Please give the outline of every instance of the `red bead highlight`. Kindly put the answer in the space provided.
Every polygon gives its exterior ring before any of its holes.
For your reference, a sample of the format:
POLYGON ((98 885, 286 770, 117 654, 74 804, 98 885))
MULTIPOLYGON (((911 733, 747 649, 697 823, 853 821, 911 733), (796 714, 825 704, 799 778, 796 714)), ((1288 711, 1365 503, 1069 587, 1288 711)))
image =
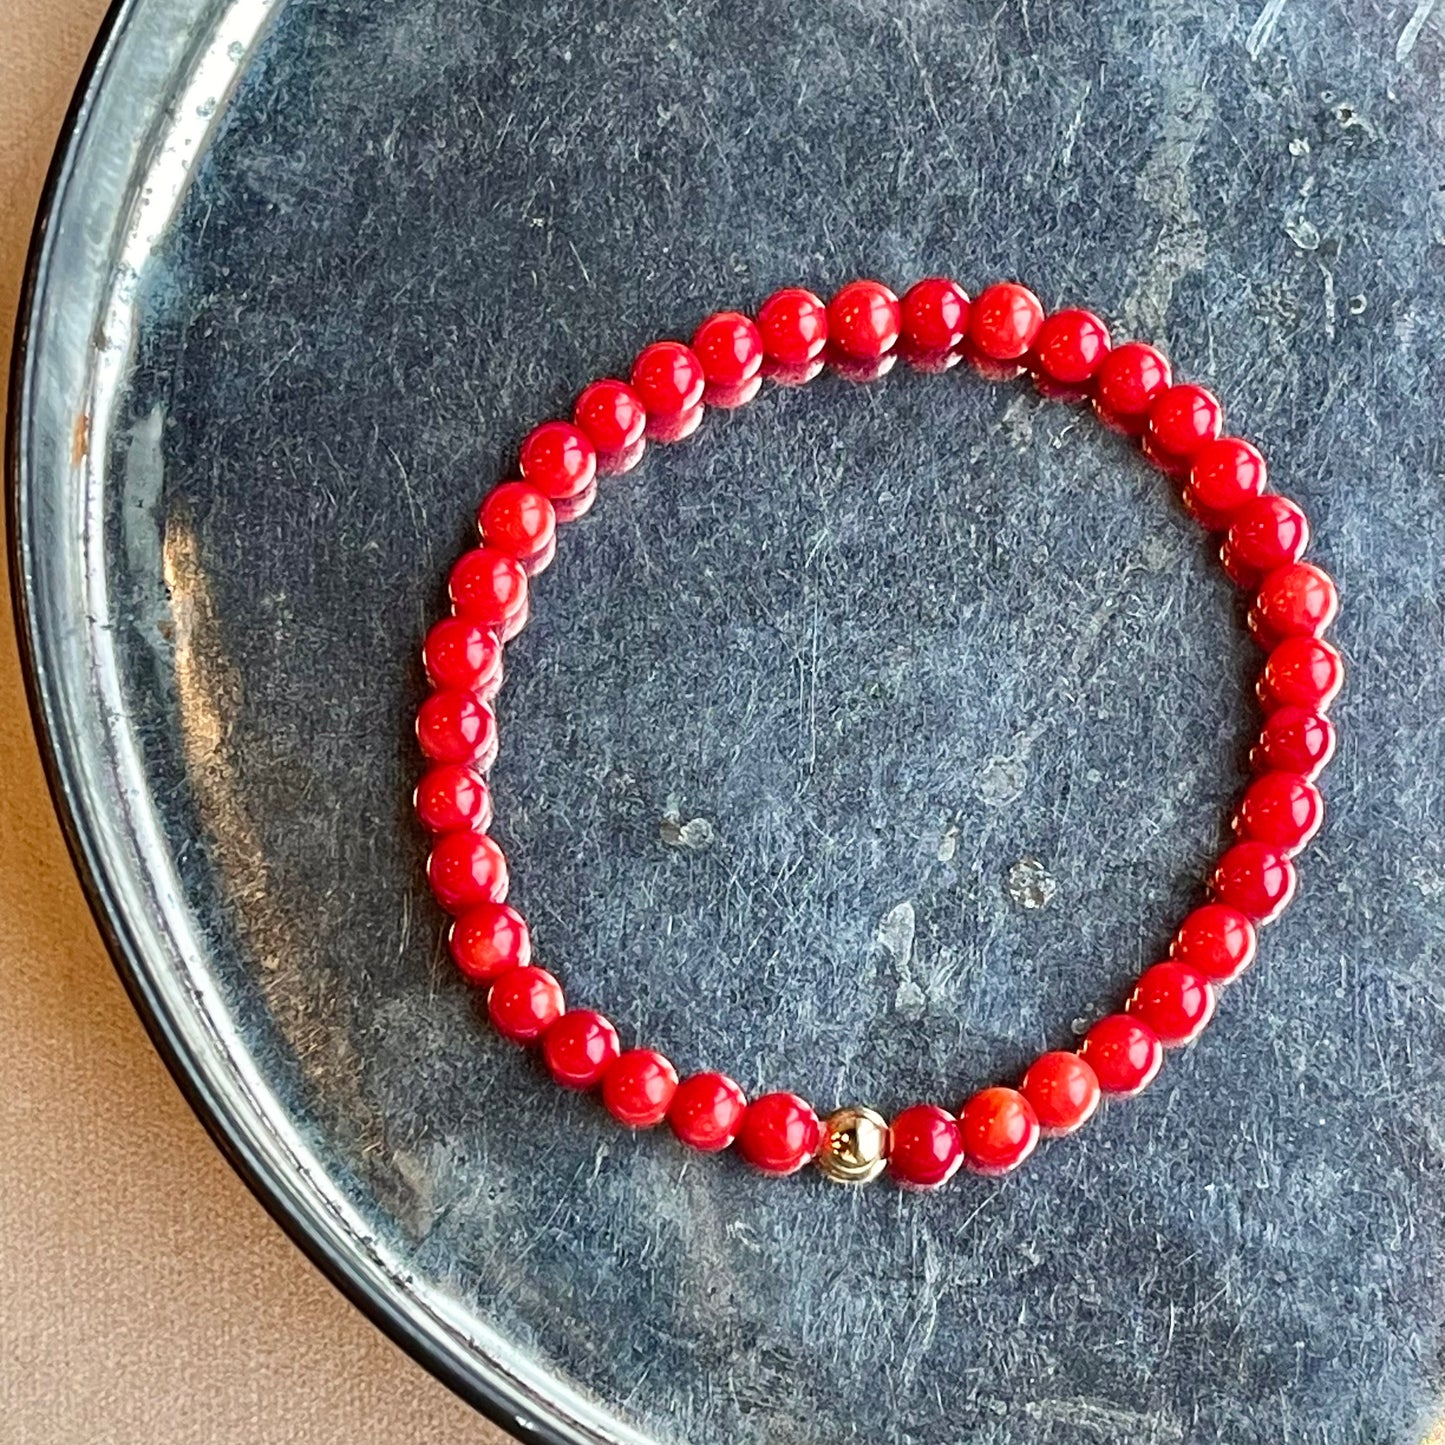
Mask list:
POLYGON ((1109 330, 1101 318, 1085 309, 1065 309, 1051 314, 1044 320, 1034 344, 1032 365, 1040 376, 1059 387, 1075 388, 1084 386, 1094 378, 1110 352, 1111 342, 1109 330))
POLYGON ((894 348, 901 334, 901 306, 895 294, 881 283, 870 280, 856 280, 845 285, 835 294, 828 306, 828 336, 833 347, 847 357, 862 361, 877 361, 894 348))
POLYGON ((1318 832, 1324 817, 1323 799, 1313 784, 1297 773, 1278 771, 1263 773, 1248 786, 1233 819, 1233 826, 1240 839, 1253 839, 1276 847, 1287 856, 1293 856, 1302 850, 1318 832))
POLYGON ((699 325, 692 339, 692 347, 701 363, 707 384, 723 387, 739 387, 753 378, 760 370, 764 356, 762 339, 757 324, 749 317, 737 311, 723 311, 709 316, 699 325))
POLYGON ((1110 1095, 1127 1096, 1139 1093, 1155 1078, 1162 1063, 1163 1051, 1159 1038, 1146 1024, 1125 1014, 1115 1014, 1104 1017, 1090 1029, 1080 1049, 1080 1054, 1095 1072, 1102 1092, 1110 1095))
POLYGON ((1153 403, 1171 384, 1171 368, 1166 358, 1154 348, 1138 342, 1128 342, 1114 348, 1102 361, 1094 378, 1094 401, 1096 413, 1105 424, 1131 435, 1138 435, 1144 428, 1147 415, 1153 403))
POLYGON ((1259 739, 1250 754, 1251 765, 1256 772, 1275 770, 1296 773, 1313 783, 1332 758, 1336 747, 1336 731, 1329 719, 1311 710, 1295 706, 1281 706, 1268 717, 1259 739))
POLYGON ((1028 1069, 1019 1089, 1033 1107, 1042 1131, 1048 1136, 1061 1136, 1074 1132, 1092 1117, 1099 1104, 1101 1093, 1097 1078, 1087 1061, 1075 1053, 1057 1051, 1043 1054, 1028 1069))
POLYGON ((1210 903, 1197 908, 1184 919, 1170 947, 1170 956, 1212 983, 1221 984, 1232 982, 1250 966, 1256 956, 1257 936, 1253 923, 1239 909, 1219 903, 1210 903))
POLYGON ((645 347, 635 360, 631 373, 631 385, 647 412, 650 436, 654 422, 676 418, 696 408, 701 401, 706 382, 702 361, 691 348, 675 341, 661 341, 645 347))
POLYGON ((981 1090, 967 1101, 960 1113, 960 1127, 965 1161, 973 1171, 995 1177, 1012 1171, 1032 1154, 1040 1138, 1040 1122, 1031 1103, 1023 1093, 1007 1087, 992 1087, 981 1090))
POLYGON ((487 999, 488 1013, 493 1026, 502 1036, 518 1043, 528 1044, 539 1040, 562 1016, 564 1005, 563 991, 555 977, 546 970, 534 965, 525 965, 505 973, 493 983, 487 999))
POLYGON ((428 880, 438 902, 448 913, 459 914, 480 904, 505 902, 509 886, 507 862, 499 846, 489 836, 480 833, 458 832, 444 835, 436 840, 427 863, 428 880))
POLYGON ((505 641, 514 636, 526 622, 528 607, 528 590, 525 570, 516 558, 496 549, 484 546, 464 553, 453 566, 449 579, 449 592, 456 615, 498 631, 505 641))
POLYGON ((484 902, 460 914, 452 923, 448 937, 449 950, 460 972, 468 982, 478 985, 491 982, 511 969, 527 965, 531 960, 531 944, 529 928, 521 914, 514 908, 504 903, 484 902))
POLYGON ((1146 452, 1155 463, 1167 471, 1186 469, 1207 443, 1219 437, 1223 418, 1221 405, 1211 392, 1194 384, 1187 383, 1170 387, 1155 399, 1149 409, 1144 436, 1146 452))
POLYGON ((596 450, 588 436, 570 422, 551 421, 542 424, 528 434, 521 445, 519 468, 523 477, 554 502, 574 498, 585 492, 596 479, 596 450))
POLYGON ((766 360, 778 366, 800 372, 823 353, 828 338, 827 306, 819 297, 804 288, 785 288, 770 295, 759 309, 757 321, 766 360))
POLYGON ((812 1108, 798 1096, 787 1093, 773 1093, 759 1097, 747 1107, 737 1134, 737 1147, 748 1163, 762 1172, 773 1175, 788 1175, 801 1168, 816 1154, 821 1136, 821 1126, 812 1108))
POLYGON ((1318 637, 1332 624, 1338 614, 1339 600, 1334 582, 1323 570, 1309 563, 1295 562, 1273 569, 1261 582, 1249 619, 1251 631, 1268 648, 1288 637, 1318 637))
POLYGON ((1277 567, 1299 560, 1307 548, 1310 538, 1310 527, 1305 514, 1292 500, 1273 494, 1266 494, 1244 504, 1234 516, 1221 549, 1221 561, 1228 576, 1239 586, 1255 587, 1263 575, 1277 567))
POLYGON ((1294 864, 1280 849, 1263 842, 1249 840, 1232 845, 1220 858, 1211 881, 1214 895, 1218 901, 1236 908, 1257 924, 1271 922, 1279 917, 1292 899, 1297 885, 1297 876, 1294 864))
POLYGON ((952 1177, 963 1161, 963 1145, 961 1129, 956 1118, 938 1106, 919 1103, 901 1111, 890 1123, 887 1154, 889 1174, 903 1187, 920 1190, 937 1188, 952 1177))
POLYGON ((948 351, 959 345, 967 333, 970 305, 968 295, 951 279, 934 277, 920 281, 908 290, 901 302, 901 340, 912 350, 923 354, 948 351))
POLYGON ((1308 709, 1323 715, 1339 694, 1344 680, 1343 659, 1334 648, 1320 639, 1311 637, 1293 637, 1280 642, 1269 655, 1259 681, 1257 691, 1267 713, 1286 706, 1308 709))
POLYGON ((608 1019, 596 1012, 584 1009, 567 1011, 549 1027, 542 1038, 542 1054, 545 1065, 554 1080, 563 1087, 579 1090, 590 1090, 600 1083, 606 1071, 621 1054, 617 1031, 608 1019))
POLYGON ((1210 983, 1194 970, 1176 960, 1155 964, 1143 973, 1126 1005, 1127 1012, 1147 1025, 1165 1046, 1177 1047, 1194 1041, 1207 1025, 1215 1010, 1215 995, 1210 983))
POLYGON ((552 502, 537 488, 528 482, 510 481, 495 487, 482 502, 478 514, 478 526, 483 544, 516 559, 528 570, 534 572, 552 556, 555 546, 557 519, 552 502))
POLYGON ((430 681, 437 690, 473 692, 484 701, 494 695, 501 682, 503 670, 503 647, 494 630, 465 618, 452 616, 441 619, 428 632, 422 648, 423 663, 430 681))
POLYGON ((654 1127, 666 1116, 678 1084, 676 1071, 665 1057, 651 1050, 635 1049, 623 1053, 606 1070, 602 1079, 602 1100, 608 1112, 621 1123, 635 1129, 654 1127))
POLYGON ((1027 288, 1012 281, 990 285, 972 303, 968 318, 968 339, 975 351, 993 362, 1016 362, 1025 357, 1033 347, 1043 326, 1044 312, 1038 297, 1027 288))
POLYGON ((492 805, 489 789, 479 773, 462 764, 441 764, 431 769, 420 779, 414 792, 414 807, 422 826, 435 834, 461 830, 486 831, 492 819, 492 805))
POLYGON ((574 421, 587 436, 599 454, 614 456, 627 451, 643 440, 647 418, 645 407, 635 392, 622 381, 606 378, 592 383, 579 395, 574 410, 574 421))
POLYGON ((1192 515, 1211 530, 1222 530, 1264 491, 1267 480, 1267 465, 1261 453, 1248 441, 1231 436, 1204 443, 1193 458, 1185 491, 1185 502, 1192 515))
POLYGON ((466 763, 484 771, 495 761, 498 745, 495 718, 489 706, 472 693, 453 691, 439 691, 428 695, 419 709, 416 722, 416 733, 421 750, 429 758, 440 763, 466 763))
POLYGON ((723 1074, 710 1072, 693 1075, 679 1083, 668 1113, 669 1122, 677 1138, 687 1146, 702 1152, 717 1152, 730 1146, 738 1134, 747 1106, 746 1096, 734 1081, 723 1074))

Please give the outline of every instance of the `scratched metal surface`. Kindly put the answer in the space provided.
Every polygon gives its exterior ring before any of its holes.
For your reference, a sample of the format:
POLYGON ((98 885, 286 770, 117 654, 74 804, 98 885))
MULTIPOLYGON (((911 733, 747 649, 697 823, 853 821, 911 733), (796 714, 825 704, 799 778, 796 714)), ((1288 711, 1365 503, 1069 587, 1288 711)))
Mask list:
MULTIPOLYGON (((1441 1403, 1445 846, 1438 826, 1445 690, 1440 592, 1445 153, 1441 17, 1403 3, 769 4, 191 3, 141 0, 131 8, 57 210, 31 345, 17 507, 35 665, 62 788, 139 994, 223 1133, 332 1269, 435 1366, 539 1439, 931 1445, 1419 1442, 1441 1403), (482 487, 505 474, 522 431, 649 340, 796 279, 825 289, 860 271, 901 281, 943 268, 975 285, 1004 273, 1097 308, 1216 388, 1317 523, 1316 555, 1341 578, 1351 675, 1325 833, 1308 858, 1302 897, 1198 1047, 1171 1059, 1157 1086, 1001 1184, 964 1178, 932 1197, 757 1180, 732 1159, 689 1159, 664 1136, 626 1137, 488 1033, 447 965, 408 813, 418 644, 482 487)), ((1158 478, 1086 419, 1015 386, 898 373, 878 386, 774 390, 606 486, 536 590, 535 621, 509 653, 496 823, 543 956, 570 990, 679 1061, 833 1103, 956 1100, 1109 1007, 1196 897, 1254 725, 1239 606, 1158 478)))

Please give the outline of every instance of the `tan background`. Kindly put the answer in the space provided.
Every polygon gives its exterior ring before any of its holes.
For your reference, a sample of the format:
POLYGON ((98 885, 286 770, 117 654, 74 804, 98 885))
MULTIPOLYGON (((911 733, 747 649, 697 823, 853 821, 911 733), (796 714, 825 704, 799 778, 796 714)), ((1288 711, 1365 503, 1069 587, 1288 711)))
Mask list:
MULTIPOLYGON (((45 788, 22 689, 12 626, 0 616, 0 1081, 0 1441, 26 1445, 343 1445, 424 1440, 496 1445, 505 1439, 397 1350, 318 1275, 274 1225, 213 1148, 150 1047, 113 971, 74 878, 45 788)), ((7 366, 23 257, 44 174, 73 86, 105 7, 104 0, 0 0, 0 375, 7 366)))

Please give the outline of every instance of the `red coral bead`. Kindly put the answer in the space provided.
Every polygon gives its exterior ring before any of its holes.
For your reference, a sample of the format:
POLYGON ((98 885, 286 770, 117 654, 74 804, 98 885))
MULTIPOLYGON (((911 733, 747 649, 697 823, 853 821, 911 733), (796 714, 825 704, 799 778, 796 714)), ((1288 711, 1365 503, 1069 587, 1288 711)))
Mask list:
POLYGON ((1257 924, 1271 922, 1278 918, 1292 899, 1297 886, 1297 872, 1291 859, 1276 846, 1256 840, 1248 840, 1234 844, 1220 858, 1211 881, 1212 890, 1218 901, 1236 908, 1257 924))
POLYGON ((1315 837, 1323 821, 1324 807, 1320 792, 1300 774, 1278 771, 1263 773, 1247 787, 1233 819, 1233 826, 1240 839, 1253 839, 1273 845, 1288 856, 1296 855, 1315 837))
POLYGON ((487 784, 477 772, 463 764, 443 764, 429 770, 419 781, 414 792, 414 808, 423 826, 435 834, 462 830, 486 831, 492 819, 492 802, 487 784))
POLYGON ((887 1149, 888 1171, 897 1183, 907 1188, 920 1190, 936 1188, 952 1177, 963 1161, 962 1131, 956 1118, 937 1105, 919 1104, 903 1109, 890 1123, 887 1149))
POLYGON ((1148 1026, 1165 1046, 1177 1047, 1194 1041, 1207 1025, 1215 1010, 1215 993, 1207 979, 1185 964, 1172 960, 1153 965, 1142 974, 1126 1005, 1127 1012, 1148 1026))
POLYGON ((990 1087, 979 1091, 967 1101, 960 1112, 960 1128, 965 1161, 974 1172, 992 1176, 1006 1174, 1024 1162, 1037 1146, 1040 1136, 1040 1122, 1031 1103, 1023 1093, 1008 1087, 990 1087))
POLYGON ((516 909, 505 903, 483 902, 467 910, 454 919, 448 935, 448 946, 454 962, 465 979, 472 984, 488 983, 514 968, 527 965, 531 959, 531 939, 527 922, 516 909))
POLYGON ((421 750, 429 758, 440 763, 468 763, 485 771, 495 759, 498 743, 495 719, 489 706, 472 693, 449 690, 433 692, 423 702, 417 714, 416 733, 421 750))
POLYGON ((550 561, 555 549, 557 518, 552 502, 534 485, 522 481, 509 481, 496 486, 482 502, 478 514, 478 528, 484 545, 515 558, 530 573, 537 573, 550 561))
POLYGON ((901 338, 908 347, 919 353, 947 352, 960 344, 967 333, 970 304, 967 294, 950 278, 934 277, 921 280, 908 290, 901 301, 901 338))
POLYGON ((443 835, 436 840, 427 863, 428 879, 435 897, 448 913, 459 914, 480 904, 505 902, 509 886, 508 867, 500 847, 488 835, 469 832, 458 832, 443 835))
POLYGON ((1321 569, 1307 562, 1294 562, 1274 569, 1262 579, 1249 618, 1250 629, 1264 646, 1272 647, 1287 637, 1318 637, 1334 622, 1340 606, 1335 582, 1321 569))
POLYGON ((1154 348, 1138 342, 1128 342, 1114 348, 1102 361, 1094 379, 1094 405, 1101 422, 1129 435, 1138 435, 1144 428, 1148 413, 1155 399, 1166 391, 1171 383, 1171 368, 1166 358, 1154 348))
POLYGON ((1149 408, 1144 435, 1146 453, 1154 463, 1170 473, 1185 471, 1207 443, 1219 437, 1223 418, 1222 408, 1217 398, 1206 389, 1190 382, 1170 387, 1156 398, 1149 408))
POLYGON ((1057 311, 1044 320, 1034 344, 1031 362, 1038 374, 1059 387, 1068 388, 1082 387, 1092 380, 1110 352, 1111 342, 1109 330, 1102 319, 1087 310, 1074 308, 1057 311))
POLYGON ((1344 665, 1340 654, 1328 643, 1314 637, 1292 637, 1280 642, 1270 653, 1258 683, 1258 695, 1267 713, 1286 706, 1309 709, 1320 714, 1325 713, 1338 695, 1344 681, 1344 665))
POLYGON ((503 652, 501 641, 493 630, 466 618, 453 616, 441 619, 427 632, 422 651, 423 665, 432 684, 439 690, 473 692, 484 700, 494 695, 502 680, 503 652))
POLYGON ((449 577, 449 592, 455 613, 479 624, 497 630, 504 640, 511 639, 525 624, 528 613, 528 590, 525 570, 516 558, 494 548, 484 546, 464 553, 454 565, 449 577))
POLYGON ((625 1051, 606 1070, 602 1079, 602 1100, 608 1112, 621 1123, 635 1129, 654 1127, 666 1116, 678 1084, 677 1074, 671 1062, 658 1053, 643 1048, 625 1051))
POLYGON ((1263 575, 1279 566, 1298 561, 1308 547, 1311 529, 1304 513, 1294 501, 1274 494, 1265 494, 1246 503, 1235 513, 1220 552, 1221 561, 1228 576, 1239 586, 1254 587, 1263 575))
POLYGON ((699 325, 692 339, 692 347, 701 363, 707 384, 722 387, 740 387, 760 371, 764 355, 762 339, 757 324, 749 317, 737 311, 722 311, 709 316, 699 325))
POLYGON ((647 412, 650 435, 656 422, 672 420, 690 411, 700 403, 707 380, 701 360, 690 347, 674 341, 660 341, 645 347, 635 360, 631 373, 631 385, 647 412))
POLYGON ((1187 509, 1210 530, 1224 530, 1242 509, 1257 499, 1264 490, 1267 480, 1267 465, 1261 453, 1250 442, 1234 437, 1225 437, 1204 443, 1192 461, 1184 496, 1187 509))
POLYGON ((518 1043, 532 1043, 542 1038, 564 1013, 564 1000, 562 988, 554 976, 545 969, 529 964, 509 971, 494 982, 488 995, 487 1007, 492 1026, 504 1037, 518 1043))
POLYGON ((798 1096, 787 1093, 772 1093, 760 1097, 747 1106, 737 1136, 738 1149, 748 1163, 762 1172, 773 1175, 788 1175, 801 1168, 816 1154, 821 1139, 821 1125, 812 1108, 798 1096))
POLYGON ((809 290, 795 287, 781 289, 768 297, 758 311, 757 322, 767 362, 779 367, 792 370, 805 368, 823 353, 828 339, 827 307, 821 299, 809 290))
POLYGON ((590 1090, 600 1083, 605 1073, 620 1055, 620 1046, 616 1029, 608 1019, 594 1011, 581 1009, 565 1011, 547 1030, 542 1039, 543 1061, 553 1079, 564 1087, 577 1090, 590 1090))
POLYGON ((731 1079, 720 1073, 707 1072, 691 1076, 679 1083, 668 1112, 669 1122, 677 1138, 686 1145, 702 1152, 717 1152, 730 1146, 738 1134, 747 1106, 747 1100, 741 1088, 731 1079))
POLYGON ((1043 325, 1044 311, 1038 297, 1028 288, 1013 282, 1002 282, 987 287, 973 302, 968 315, 968 339, 973 349, 986 359, 997 362, 1016 362, 1025 357, 1033 347, 1043 325))
POLYGON ((1214 984, 1233 982, 1255 959, 1258 935, 1253 924, 1239 909, 1220 903, 1210 903, 1197 908, 1185 918, 1170 946, 1170 956, 1214 984))
POLYGON ((1097 1077, 1088 1062, 1076 1053, 1057 1051, 1041 1055, 1028 1069, 1019 1088, 1032 1106, 1044 1133, 1051 1136, 1061 1136, 1074 1132, 1092 1117, 1099 1104, 1101 1093, 1097 1077))
POLYGON ((575 404, 574 421, 587 436, 599 454, 614 456, 627 452, 643 440, 647 419, 646 409, 637 394, 622 381, 606 378, 592 383, 583 390, 575 404))
POLYGON ((575 498, 586 492, 595 480, 597 463, 596 449, 588 436, 573 423, 555 420, 541 424, 524 439, 520 451, 519 468, 523 477, 554 502, 575 498))
POLYGON ((1155 1078, 1162 1063, 1163 1051, 1160 1040, 1149 1026, 1127 1014, 1114 1014, 1101 1019, 1088 1031, 1079 1053, 1093 1069, 1103 1092, 1112 1095, 1131 1095, 1139 1093, 1155 1078))
POLYGON ((892 291, 877 281, 856 280, 843 286, 834 296, 828 305, 828 333, 831 344, 845 356, 860 361, 877 361, 894 348, 901 334, 901 309, 899 301, 892 291))
POLYGON ((1258 741, 1250 753, 1250 764, 1257 773, 1275 770, 1297 773, 1309 781, 1314 782, 1333 756, 1336 745, 1336 731, 1329 719, 1309 709, 1295 706, 1282 706, 1269 715, 1258 741))

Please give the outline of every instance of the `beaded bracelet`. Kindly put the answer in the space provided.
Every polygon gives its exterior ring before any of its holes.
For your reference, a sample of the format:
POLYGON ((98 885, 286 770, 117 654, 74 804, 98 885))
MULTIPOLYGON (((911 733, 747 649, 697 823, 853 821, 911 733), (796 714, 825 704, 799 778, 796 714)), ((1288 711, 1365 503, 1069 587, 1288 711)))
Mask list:
POLYGON ((416 736, 431 765, 416 789, 414 807, 433 840, 427 875, 437 900, 450 916, 449 950, 466 981, 486 988, 489 1019, 505 1038, 539 1047, 551 1077, 572 1090, 599 1090, 607 1112, 634 1130, 667 1122, 684 1145, 708 1153, 733 1145, 760 1171, 786 1176, 813 1159, 832 1180, 861 1184, 887 1171, 907 1188, 935 1188, 964 1164, 981 1174, 1004 1174, 1029 1157, 1042 1135, 1068 1135, 1088 1121, 1103 1095, 1136 1095, 1156 1077, 1165 1049, 1192 1043, 1214 1013, 1217 990, 1237 978, 1255 958, 1257 926, 1276 920, 1296 892, 1295 857, 1318 831, 1324 810, 1315 781, 1336 747, 1328 710, 1343 682, 1342 658, 1322 637, 1339 609, 1335 585, 1325 572, 1301 560, 1311 529, 1297 504, 1266 489, 1266 461, 1249 441, 1222 435, 1222 408, 1209 390, 1172 382, 1170 364, 1155 348, 1133 341, 1113 348, 1105 323, 1087 310, 1045 312, 1034 293, 1015 283, 992 284, 973 301, 952 280, 930 277, 899 298, 877 281, 853 280, 826 304, 800 287, 773 293, 752 317, 725 311, 704 319, 688 346, 671 340, 649 344, 636 359, 629 380, 599 379, 580 393, 571 421, 545 421, 521 443, 518 478, 497 484, 479 507, 480 546, 463 554, 450 573, 451 614, 429 630, 422 653, 432 691, 420 707, 416 736), (630 470, 649 441, 676 441, 694 432, 707 406, 737 407, 753 399, 765 375, 791 386, 807 382, 827 364, 856 381, 881 378, 900 355, 924 370, 944 370, 962 358, 995 381, 1030 373, 1040 393, 1062 400, 1088 401, 1103 424, 1138 440, 1150 462, 1181 483, 1184 506, 1207 530, 1224 534, 1219 556, 1230 579, 1255 594, 1247 626, 1267 654, 1257 688, 1265 723, 1250 756, 1254 775, 1232 817, 1236 840, 1217 861, 1208 901, 1185 917, 1164 960, 1145 970, 1121 1010, 1092 1025, 1077 1051, 1047 1051, 1014 1087, 984 1087, 955 1113, 931 1103, 907 1107, 888 1123, 871 1108, 847 1106, 822 1119, 797 1095, 776 1091, 748 1102, 737 1082, 715 1071, 680 1079, 668 1058, 644 1047, 622 1051, 613 1023, 593 1009, 566 1009, 558 980, 532 960, 529 926, 508 902, 508 864, 489 831, 493 809, 484 775, 497 755, 497 727, 490 703, 502 681, 502 648, 528 620, 530 581, 553 559, 558 525, 582 517, 595 499, 598 477, 630 470))

